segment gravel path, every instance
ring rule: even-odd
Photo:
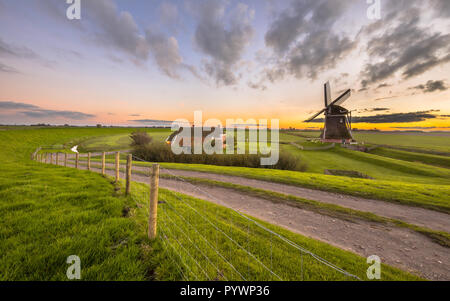
[[[199,172],[182,170],[170,170],[162,169],[162,173],[169,173],[174,175],[207,179],[247,186],[276,192],[295,196],[306,199],[332,204],[365,212],[370,212],[382,217],[392,218],[404,221],[408,223],[439,231],[444,231],[450,233],[450,215],[432,210],[398,204],[377,200],[366,199],[358,197],[310,189],[284,184],[233,176]],[[134,166],[134,169],[149,170],[142,167]]]
[[[430,280],[450,280],[450,254],[449,249],[435,243],[427,237],[408,229],[391,226],[387,226],[365,221],[350,222],[334,218],[280,203],[276,203],[265,199],[249,196],[227,188],[196,185],[175,180],[160,178],[160,187],[209,201],[250,215],[273,224],[278,225],[297,233],[325,242],[343,249],[351,251],[365,257],[372,255],[378,255],[384,263],[392,265],[419,275]],[[132,174],[132,181],[148,183],[148,177],[137,174]],[[113,175],[115,171],[107,170],[108,174]],[[264,182],[266,190],[270,183]],[[93,167],[92,171],[100,171]],[[214,175],[209,174],[209,179]]]

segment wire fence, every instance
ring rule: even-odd
[[[319,255],[302,245],[298,236],[288,231],[258,220],[228,206],[219,206],[227,203],[224,197],[211,192],[207,187],[195,184],[165,168],[161,168],[161,172],[171,177],[165,181],[177,181],[183,194],[165,189],[159,193],[158,216],[158,238],[164,249],[168,263],[173,269],[171,279],[190,281],[218,280],[231,281],[278,281],[289,280],[293,281],[312,280],[362,280],[357,276],[349,272]],[[149,199],[149,186],[133,185],[131,196],[137,204],[145,204]],[[141,167],[134,170],[136,181],[149,183],[141,179],[150,176],[143,172]],[[133,155],[133,160],[149,164],[153,163]],[[37,152],[34,155],[36,160],[42,160]],[[90,154],[92,158],[103,154]]]

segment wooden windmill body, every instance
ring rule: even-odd
[[[350,89],[346,91],[340,96],[338,98],[331,102],[331,91],[329,81],[324,86],[324,94],[325,108],[304,122],[310,122],[323,113],[324,115],[324,127],[321,133],[320,139],[324,142],[329,142],[350,143],[353,139],[351,128],[351,112],[341,106],[351,95],[351,91]]]

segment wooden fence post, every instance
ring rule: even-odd
[[[149,228],[148,237],[152,240],[156,238],[157,234],[157,220],[158,198],[159,175],[159,164],[153,164],[150,176],[150,195],[149,218]]]
[[[50,159],[50,153],[47,153],[46,160],[46,164],[48,164]]]
[[[91,169],[91,154],[89,151],[88,155],[87,164],[87,170],[90,171]]]
[[[56,165],[59,165],[59,153],[60,152],[56,153]]]
[[[66,152],[64,155],[64,167],[67,167],[67,156],[68,156]]]
[[[120,170],[120,152],[116,152],[115,163],[115,183],[118,183],[120,179],[119,168]]]
[[[132,154],[130,154],[127,156],[126,173],[126,195],[129,195],[130,193],[130,188],[132,172]]]
[[[76,157],[75,168],[78,169],[79,163],[79,153],[76,153]]]
[[[102,154],[102,175],[105,175],[106,161],[106,154],[104,151]]]

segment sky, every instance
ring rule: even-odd
[[[194,111],[202,110],[204,119],[218,119],[225,123],[226,119],[280,119],[280,127],[322,128],[321,117],[309,124],[302,122],[323,108],[323,83],[330,81],[333,99],[347,89],[352,89],[352,97],[342,105],[353,113],[353,127],[363,129],[402,130],[450,130],[450,1],[446,0],[281,0],[89,0],[80,0],[81,19],[67,19],[66,12],[70,5],[64,0],[0,0],[0,124],[33,124],[40,123],[86,125],[115,125],[150,126],[162,121],[181,119],[193,120]],[[377,2],[380,9],[377,17]]]

